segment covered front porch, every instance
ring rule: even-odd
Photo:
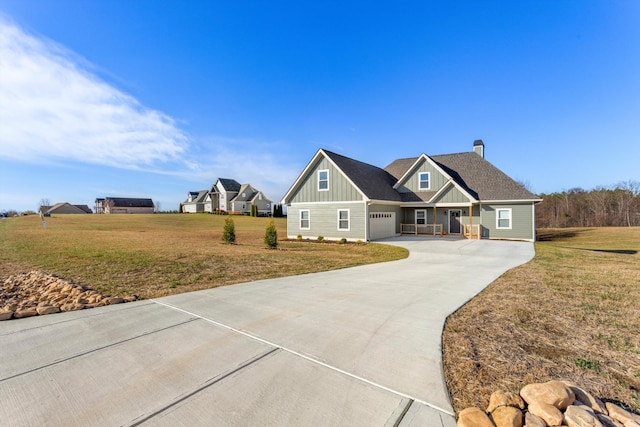
[[[481,230],[480,211],[479,206],[468,205],[466,206],[455,205],[449,206],[437,206],[430,206],[403,207],[400,224],[400,233],[403,235],[417,235],[434,236],[463,237],[473,239],[480,239],[481,235]]]

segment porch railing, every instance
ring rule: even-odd
[[[420,234],[429,235],[442,235],[442,224],[401,224],[401,234],[412,234],[416,235]]]
[[[464,227],[464,233],[465,237],[473,239],[480,239],[480,225],[478,224],[465,224]]]

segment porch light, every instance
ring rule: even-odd
[[[464,215],[468,214],[467,213],[466,210],[463,210],[462,213]]]

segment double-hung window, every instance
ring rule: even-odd
[[[430,173],[428,172],[423,172],[419,174],[419,190],[429,190],[430,188]]]
[[[328,191],[329,189],[329,175],[328,177],[329,171],[327,170],[319,170],[318,173],[318,191]]]
[[[504,208],[502,209],[496,209],[496,229],[512,229],[512,209],[508,208]]]
[[[300,229],[303,230],[309,230],[310,228],[310,214],[309,210],[301,210],[300,213]]]
[[[350,213],[349,209],[342,209],[338,210],[338,230],[345,231],[349,231],[350,229]]]

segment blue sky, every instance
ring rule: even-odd
[[[640,178],[640,4],[637,0],[533,1],[487,1],[345,2],[98,0],[0,0],[0,209],[36,210],[41,199],[93,206],[97,196],[152,197],[163,210],[177,209],[189,191],[209,188],[217,177],[232,178],[260,189],[276,203],[320,147],[381,167],[398,158],[471,151],[474,139],[484,139],[487,159],[538,194],[580,187],[587,189]]]

